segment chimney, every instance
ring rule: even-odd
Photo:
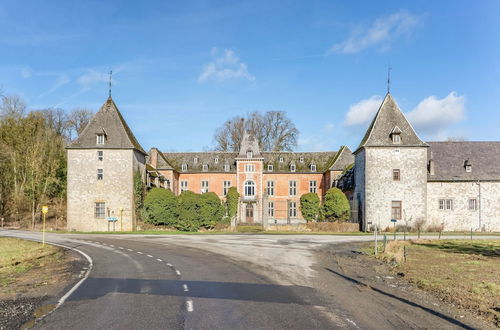
[[[151,150],[151,152],[150,165],[155,168],[157,168],[158,160],[158,149],[157,149],[153,147]]]

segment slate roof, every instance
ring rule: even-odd
[[[92,118],[89,123],[84,129],[77,139],[70,144],[67,148],[70,149],[86,149],[90,148],[109,149],[134,149],[146,155],[146,153],[141,146],[133,134],[131,130],[125,121],[113,100],[110,96],[97,113]],[[104,133],[106,136],[106,140],[104,145],[97,145],[96,133]]]
[[[428,175],[428,181],[455,181],[500,180],[500,141],[490,142],[473,142],[467,141],[463,142],[428,142],[428,159],[434,161],[435,170],[433,175]],[[472,169],[470,173],[465,171],[465,163],[467,159]]]
[[[266,172],[269,164],[273,165],[273,172],[281,173],[290,172],[290,164],[294,163],[296,166],[296,172],[311,172],[310,165],[315,163],[316,167],[316,172],[323,172],[329,169],[338,153],[334,151],[332,152],[261,152],[259,156],[263,158],[264,170]],[[182,172],[182,164],[187,164],[188,168],[187,172],[202,172],[202,164],[208,164],[208,172],[224,172],[224,164],[230,164],[230,172],[236,172],[236,160],[239,156],[239,152],[174,152],[172,153],[162,153],[166,160],[177,172]],[[218,159],[217,163],[214,159]],[[282,162],[279,161],[282,157]]]
[[[238,157],[242,158],[246,158],[246,152],[248,151],[252,151],[254,159],[255,158],[261,157],[259,145],[257,140],[255,136],[249,132],[245,132],[241,143],[240,150]]]
[[[335,157],[332,164],[329,169],[332,170],[342,171],[348,167],[350,165],[354,163],[355,159],[353,154],[351,150],[346,146],[342,146],[341,148]]]
[[[402,112],[390,93],[387,93],[376,115],[370,125],[358,148],[357,148],[355,152],[364,147],[374,147],[389,146],[394,147],[391,136],[391,133],[398,133],[400,130],[401,142],[400,146],[427,146],[427,144],[420,139]]]

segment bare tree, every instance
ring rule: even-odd
[[[285,112],[281,111],[269,111],[263,114],[259,112],[253,112],[248,114],[246,118],[238,116],[226,121],[223,126],[217,129],[214,135],[215,149],[219,151],[239,151],[239,149],[244,132],[249,131],[253,133],[259,142],[260,150],[267,151],[292,151],[297,145],[297,140],[299,132],[290,118],[287,117]]]
[[[20,118],[24,116],[26,109],[26,104],[22,98],[17,95],[1,95],[2,102],[0,105],[0,119],[10,118]]]
[[[90,121],[93,115],[93,111],[86,109],[82,108],[78,108],[73,110],[68,117],[68,127],[70,134],[70,140],[72,137],[74,133],[76,138],[83,130]]]

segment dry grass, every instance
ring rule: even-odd
[[[500,328],[500,241],[474,240],[420,240],[416,241],[398,241],[388,243],[385,252],[380,257],[400,263],[394,269],[398,274],[403,274],[406,279],[420,288],[434,293],[443,300],[476,313],[486,318]],[[408,253],[407,261],[403,262],[403,249],[406,245]]]

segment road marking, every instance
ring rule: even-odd
[[[181,272],[179,270],[175,270],[176,274],[179,276],[181,276]]]
[[[193,312],[194,308],[193,307],[193,301],[190,299],[189,298],[186,302],[186,308],[188,312]]]
[[[128,248],[127,250],[129,251],[133,251],[133,250]]]
[[[140,254],[144,254],[142,252],[138,251],[137,253]]]
[[[184,284],[182,285],[183,289],[184,292],[188,292],[189,290],[187,284]]]
[[[121,247],[118,247],[118,248],[123,250],[125,248]]]
[[[157,261],[162,262],[162,259],[156,259]]]
[[[148,254],[147,256],[151,258],[154,256]]]
[[[110,245],[108,246],[113,247],[115,246],[110,244]]]
[[[167,267],[168,266],[173,268],[173,265],[169,263],[167,263]]]

